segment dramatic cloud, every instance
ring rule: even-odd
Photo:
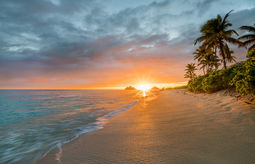
[[[0,2],[0,88],[76,88],[122,86],[134,83],[141,77],[147,78],[156,83],[178,82],[185,81],[183,77],[184,66],[192,60],[192,54],[194,50],[193,41],[199,34],[199,27],[208,19],[214,17],[218,14],[222,15],[233,9],[230,19],[233,24],[233,28],[237,29],[242,25],[250,25],[255,23],[255,0],[249,0],[240,1],[236,0],[167,0],[163,1],[143,0],[139,1],[131,0],[127,1],[111,0],[107,1],[99,0],[77,0],[73,1],[67,0],[8,0]],[[233,47],[239,60],[244,59],[245,49],[237,49]]]

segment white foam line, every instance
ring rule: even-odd
[[[72,139],[57,143],[57,144],[50,149],[42,156],[38,159],[33,162],[34,163],[45,157],[50,151],[57,147],[59,150],[57,154],[56,152],[56,157],[55,159],[59,162],[57,163],[61,163],[62,149],[62,145],[70,142],[76,139],[81,135],[87,133],[98,130],[103,128],[103,125],[105,125],[109,119],[131,108],[139,102],[137,101],[134,102],[124,107],[119,110],[111,112],[104,116],[98,118],[96,122],[91,123],[81,128],[80,126],[78,129],[81,130],[81,131],[75,135]]]

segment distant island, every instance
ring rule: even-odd
[[[155,86],[149,90],[153,91],[160,91],[160,89],[158,87]]]
[[[124,89],[127,90],[138,90],[134,87],[132,86],[128,86]]]

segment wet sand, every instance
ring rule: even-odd
[[[115,117],[109,120],[103,129],[83,135],[74,141],[64,145],[60,156],[56,157],[57,149],[51,152],[38,163],[47,164],[61,163],[65,164],[104,163],[194,163],[254,163],[255,159],[255,106],[247,104],[243,102],[237,101],[232,97],[228,96],[223,96],[221,92],[210,94],[196,94],[188,93],[184,90],[170,90],[162,92],[156,99],[141,102],[131,109],[122,113]]]

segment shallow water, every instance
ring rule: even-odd
[[[121,112],[130,108],[137,102],[137,92],[133,91],[121,91],[85,90],[29,90],[0,90],[0,163],[32,163],[40,158],[53,148],[57,147],[61,148],[62,144],[69,142],[84,133],[96,130],[102,127],[106,120]]]
[[[64,146],[60,161],[56,161],[54,152],[50,154],[39,162],[41,164],[55,163],[68,164],[73,163],[77,164],[92,163],[126,163],[130,164],[137,163],[170,163],[219,164],[243,164],[254,163],[255,159],[255,107],[240,101],[236,101],[234,97],[224,95],[220,92],[212,94],[195,94],[186,92],[186,90],[168,90],[160,93],[158,97],[148,102],[141,101],[134,108],[111,120],[102,130],[82,136],[78,139]],[[145,101],[152,98],[148,96]]]

